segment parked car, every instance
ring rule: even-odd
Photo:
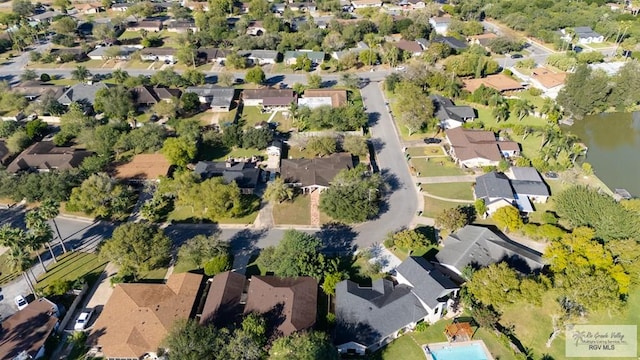
[[[518,59],[523,58],[523,55],[519,54],[515,53],[517,54],[513,54],[509,56],[513,59]]]
[[[440,144],[442,140],[437,138],[425,138],[424,141],[427,144]]]
[[[16,304],[19,311],[27,307],[28,303],[26,300],[22,295],[19,295],[14,298],[15,304]]]
[[[85,309],[79,316],[75,323],[74,328],[74,330],[78,331],[82,331],[85,330],[93,314],[93,309]]]

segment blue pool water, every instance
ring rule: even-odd
[[[487,360],[485,353],[480,344],[472,344],[462,347],[458,347],[444,348],[436,350],[432,350],[431,353],[435,360]]]

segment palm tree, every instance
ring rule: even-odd
[[[276,201],[280,203],[286,200],[292,200],[295,194],[294,189],[283,181],[285,180],[281,178],[276,178],[267,188],[265,194],[265,198],[270,199],[268,200]]]
[[[25,248],[29,250],[29,252],[35,252],[38,258],[40,264],[45,274],[47,271],[46,267],[45,267],[40,254],[40,250],[42,247],[44,238],[37,236],[34,232],[30,232],[26,234],[24,236]]]
[[[503,103],[493,108],[492,113],[492,115],[496,118],[496,122],[505,121],[509,119],[510,112],[509,111],[509,107],[507,103]]]
[[[503,96],[498,93],[495,93],[489,98],[488,103],[489,106],[496,107],[499,105],[503,104],[505,101]]]
[[[534,111],[534,107],[532,105],[528,100],[524,99],[520,100],[518,100],[513,103],[513,109],[514,113],[518,116],[519,121],[523,121],[521,120],[526,116],[530,114]]]
[[[17,271],[21,272],[26,282],[29,287],[31,292],[36,296],[36,292],[32,282],[28,275],[27,270],[30,269],[31,264],[31,260],[28,252],[24,248],[23,246],[15,246],[9,248],[8,255],[8,260],[12,271]]]
[[[540,147],[541,150],[546,144],[554,142],[555,140],[558,136],[558,129],[552,126],[546,126],[542,131],[542,139]]]
[[[63,239],[61,235],[55,219],[59,214],[59,208],[60,204],[56,200],[50,199],[46,199],[40,204],[39,211],[43,218],[52,221],[64,253],[68,252],[67,251]]]
[[[82,82],[86,81],[91,75],[90,71],[84,66],[80,65],[76,67],[76,69],[71,72],[72,78],[73,79]]]
[[[128,72],[125,71],[120,69],[117,69],[113,71],[112,76],[113,78],[117,84],[123,84],[125,81],[129,76]]]
[[[45,218],[44,218],[39,210],[31,210],[26,213],[25,220],[27,227],[32,234],[40,239],[46,239],[42,242],[47,244],[53,260],[57,263],[57,260],[50,244],[50,241],[52,237],[51,233],[51,229]]]

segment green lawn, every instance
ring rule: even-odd
[[[41,290],[46,288],[59,279],[70,281],[74,281],[84,276],[90,284],[95,282],[106,266],[108,261],[100,260],[97,254],[73,251],[58,257],[58,262],[53,264],[48,271],[39,278],[35,289]]]
[[[260,205],[260,197],[249,195],[243,195],[243,201],[248,202],[247,208],[251,209],[249,213],[242,217],[230,218],[221,218],[216,221],[217,223],[228,224],[243,224],[248,225],[253,223],[257,217]],[[168,221],[181,222],[209,222],[210,220],[206,219],[202,219],[199,215],[195,214],[191,208],[187,206],[176,206],[169,214],[167,218]]]
[[[230,149],[222,147],[211,147],[201,146],[198,153],[198,160],[217,161],[224,161],[230,157],[238,158],[245,157],[250,157],[255,155],[259,155],[264,156],[264,151],[253,148],[246,149],[242,148],[238,148]]]
[[[245,128],[249,128],[253,127],[258,123],[269,120],[272,114],[271,112],[261,112],[261,107],[257,106],[244,106],[242,113],[241,118],[245,123]],[[280,117],[283,116],[279,113]],[[278,118],[278,115],[274,116]]]
[[[422,216],[434,218],[443,210],[449,208],[454,208],[464,204],[453,202],[444,201],[424,196],[424,208]]]
[[[449,176],[453,176],[466,175],[466,173],[447,157],[443,157],[439,158],[418,158],[409,160],[414,171],[420,172],[419,176],[422,177]]]
[[[152,62],[147,62],[139,60],[130,60],[126,62],[126,63],[123,67],[123,68],[128,69],[145,69],[149,68],[152,64]]]
[[[407,151],[410,155],[414,157],[419,156],[443,156],[445,155],[443,150],[442,149],[439,145],[435,146],[433,145],[429,145],[431,146],[412,147],[408,148]]]
[[[307,195],[298,195],[293,202],[286,201],[278,204],[274,204],[273,215],[274,223],[278,225],[309,225],[311,221],[310,214],[310,197]]]
[[[168,269],[168,268],[164,267],[160,267],[160,268],[155,269],[139,274],[138,282],[159,282],[163,281],[167,273]]]
[[[517,96],[518,98],[529,101],[529,103],[530,103],[535,106],[537,110],[539,110],[543,107],[544,103],[544,99],[540,96],[533,96],[530,91],[532,90],[526,90],[518,93]]]
[[[471,201],[473,200],[473,183],[467,182],[461,183],[452,183],[430,184],[425,184],[421,186],[422,190],[428,193],[433,195],[450,199],[468,200]]]
[[[511,114],[510,118],[506,121],[502,122],[497,122],[495,118],[492,114],[492,109],[489,107],[476,104],[468,104],[476,109],[478,113],[478,119],[475,120],[483,123],[485,128],[493,129],[496,128],[507,128],[516,125],[524,125],[534,127],[539,127],[541,128],[547,125],[547,120],[532,116],[526,116],[520,121],[515,114]],[[459,102],[463,105],[463,101]]]
[[[125,31],[120,35],[118,39],[123,40],[132,39],[141,38],[141,33],[138,31]]]

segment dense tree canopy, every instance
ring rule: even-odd
[[[337,220],[349,222],[361,222],[371,218],[378,214],[383,181],[379,174],[369,174],[363,166],[358,166],[353,169],[343,170],[338,174],[329,188],[322,194],[320,204],[320,209],[332,217]]]
[[[66,205],[68,210],[82,212],[86,214],[101,218],[108,218],[117,219],[126,216],[128,210],[132,203],[132,193],[128,188],[118,183],[105,173],[93,174],[78,187],[73,189],[68,202]]]
[[[269,351],[269,360],[336,360],[339,358],[337,350],[333,345],[327,335],[321,332],[313,331],[306,333],[296,333],[276,340]]]

